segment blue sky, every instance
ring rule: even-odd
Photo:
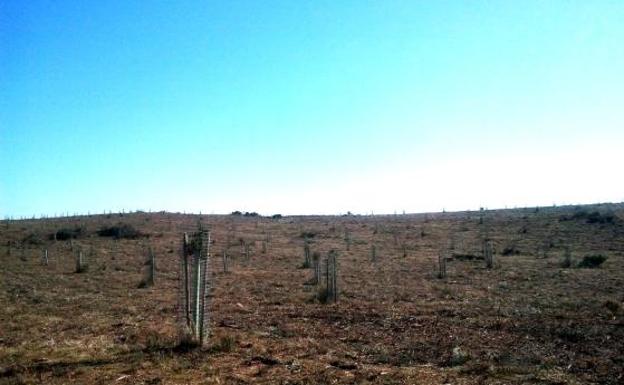
[[[238,209],[268,214],[429,211],[616,201],[624,201],[624,43],[624,2],[618,1],[229,1],[225,2],[89,1],[10,1],[0,3],[0,216],[13,216],[141,209],[225,213]]]

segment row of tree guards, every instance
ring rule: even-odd
[[[483,240],[482,252],[483,258],[485,262],[485,267],[488,269],[492,269],[494,264],[493,249],[493,245],[491,240]],[[438,278],[446,278],[447,275],[446,270],[446,266],[447,258],[445,254],[441,253],[438,256]]]
[[[209,303],[208,290],[208,268],[210,261],[210,232],[201,228],[198,231],[190,234],[184,232],[182,254],[180,266],[180,317],[184,326],[184,333],[195,343],[203,346],[208,336],[209,314],[208,307]]]
[[[321,261],[321,257],[319,253],[311,253],[309,240],[305,237],[304,242],[304,259],[303,268],[311,268],[313,272],[312,280],[310,280],[310,284],[322,287],[324,286],[323,290],[319,292],[319,300],[324,303],[331,302],[337,302],[338,298],[337,271],[337,253],[335,250],[331,250],[325,259]]]
[[[183,234],[179,273],[179,316],[183,329],[183,334],[187,339],[198,345],[204,345],[209,335],[209,276],[211,235],[209,231],[202,228],[201,223],[197,231]],[[338,253],[334,250],[329,251],[324,258],[317,252],[311,253],[310,242],[306,237],[304,241],[304,261],[303,268],[311,269],[313,274],[309,283],[318,288],[318,300],[323,303],[338,302]],[[140,287],[153,286],[156,267],[155,256],[150,246],[148,253],[148,267],[145,280],[141,283]],[[486,267],[490,270],[493,266],[493,246],[491,240],[484,240],[482,251]],[[82,251],[76,249],[75,256],[76,266],[74,270],[78,273],[86,271],[87,265]],[[438,278],[446,278],[446,265],[447,257],[440,253]],[[247,260],[250,253],[249,244],[241,242],[241,251]],[[223,251],[223,272],[228,273],[228,259],[227,250]],[[376,262],[378,258],[376,245],[372,244],[371,249],[371,261]],[[49,259],[48,250],[44,249],[42,256],[42,263],[48,266]],[[70,239],[70,247],[74,251],[74,244]]]

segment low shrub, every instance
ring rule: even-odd
[[[135,239],[147,236],[136,229],[132,226],[127,224],[120,224],[115,226],[104,227],[97,231],[97,235],[104,237],[112,237],[116,239]]]
[[[567,268],[565,269],[572,267],[572,262],[571,255],[567,254],[565,254],[563,259],[560,263],[560,267],[563,268]]]
[[[317,293],[317,299],[321,304],[325,304],[328,303],[329,299],[329,293],[326,288],[322,287],[324,288],[320,288]]]
[[[223,336],[219,339],[218,343],[212,346],[211,350],[216,353],[220,352],[225,353],[232,351],[235,344],[235,339],[231,336]]]
[[[317,235],[316,232],[306,231],[302,231],[300,235],[300,238],[306,239],[307,238],[313,238]]]
[[[501,254],[504,256],[516,255],[520,254],[520,251],[515,248],[515,246],[507,246],[502,250]]]
[[[611,213],[602,214],[598,211],[594,211],[587,216],[587,223],[592,223],[609,224],[614,222],[615,216]]]
[[[619,303],[611,300],[607,300],[604,304],[605,307],[614,314],[615,314],[619,311],[620,305]]]
[[[578,210],[571,215],[562,215],[559,219],[559,221],[584,220],[590,224],[611,224],[615,222],[617,218],[613,213],[609,212],[605,213],[601,213],[598,211],[589,212],[585,210]]]
[[[452,255],[453,259],[456,259],[461,261],[472,260],[483,259],[483,257],[468,253],[453,253]]]
[[[454,347],[452,351],[451,355],[448,361],[448,365],[452,367],[455,366],[460,366],[464,364],[470,360],[470,354],[459,347]]]
[[[148,330],[144,332],[143,331],[144,335],[139,334],[136,338],[143,343],[145,347],[144,350],[147,351],[156,351],[164,349],[170,348],[172,341],[166,336],[159,333],[155,330]]]
[[[607,259],[607,257],[603,255],[599,254],[595,254],[593,255],[587,255],[579,262],[578,267],[581,268],[597,268],[604,263]]]
[[[177,353],[184,353],[192,351],[197,349],[201,347],[201,344],[197,340],[193,339],[189,332],[184,332],[180,337],[177,343],[172,350]]]
[[[66,240],[73,239],[81,237],[84,233],[84,229],[81,227],[77,227],[73,228],[62,228],[53,233],[48,237],[51,239],[62,240]]]
[[[37,245],[42,245],[44,242],[42,238],[38,235],[34,233],[30,233],[22,239],[22,244]]]

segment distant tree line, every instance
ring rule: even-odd
[[[253,217],[262,217],[256,212],[243,212],[236,210],[238,211],[232,211],[230,215],[234,216]],[[270,217],[273,219],[278,219],[282,218],[282,215],[280,214],[275,214]]]

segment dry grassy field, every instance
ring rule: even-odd
[[[624,206],[618,204],[408,215],[366,216],[310,216],[277,218],[149,213],[115,214],[0,222],[0,384],[245,384],[623,384],[624,375]],[[211,231],[210,337],[205,347],[193,348],[180,343],[177,317],[179,261],[183,232],[194,232],[200,222]],[[319,302],[321,287],[310,284],[312,269],[303,268],[304,236],[309,239],[311,252],[326,256],[330,250],[338,251],[338,302]],[[98,230],[127,224],[142,234],[131,239],[98,235]],[[149,247],[156,258],[155,286],[143,287]],[[487,269],[482,256],[483,239],[493,240],[494,268]],[[76,254],[82,253],[87,271],[76,273]],[[222,251],[227,247],[231,258],[227,274],[223,270]],[[583,258],[596,255],[607,257],[603,264],[591,267],[592,260]],[[439,255],[446,259],[446,277],[439,278]],[[250,244],[250,255],[245,257],[241,242]],[[43,261],[44,250],[48,251],[47,265]]]

